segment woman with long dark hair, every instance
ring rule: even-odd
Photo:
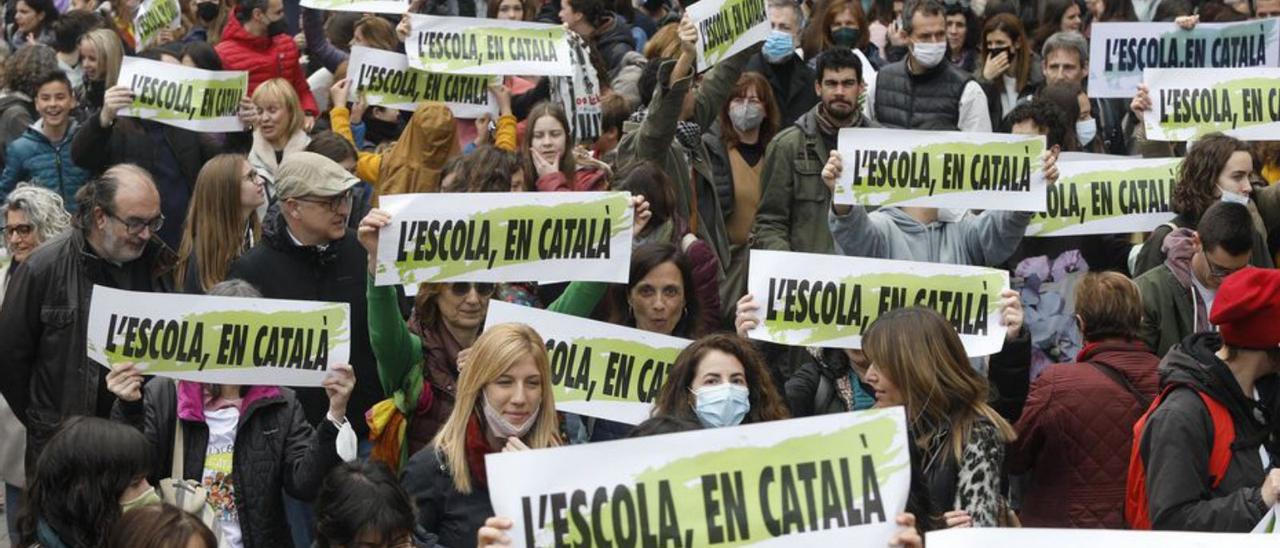
[[[987,20],[982,32],[978,79],[986,94],[993,127],[999,127],[1003,119],[1024,99],[1034,95],[1043,83],[1040,58],[1031,49],[1021,22],[1013,14],[1001,13]]]
[[[687,347],[678,355],[666,381],[655,400],[652,415],[696,420],[706,428],[758,423],[791,418],[785,402],[777,390],[761,356],[747,340],[728,334],[716,334],[699,339]]]
[[[19,518],[17,546],[58,546],[95,548],[105,545],[107,534],[126,511],[146,505],[160,503],[160,498],[147,479],[152,470],[152,449],[141,432],[131,427],[95,417],[75,417],[68,419],[43,449],[37,461],[33,479],[27,487],[24,514]]]

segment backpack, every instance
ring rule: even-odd
[[[1147,421],[1150,416],[1173,390],[1184,385],[1172,385],[1165,388],[1150,405],[1147,410],[1134,425],[1132,445],[1126,485],[1125,518],[1131,528],[1137,530],[1152,530],[1146,484],[1146,472],[1140,449],[1143,432]],[[1210,415],[1213,431],[1213,437],[1208,468],[1212,487],[1216,488],[1221,482],[1229,466],[1232,455],[1232,446],[1236,436],[1235,425],[1228,409],[1220,402],[1203,392],[1196,390]]]

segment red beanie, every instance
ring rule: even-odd
[[[1280,347],[1280,270],[1265,269],[1249,267],[1228,276],[1216,292],[1210,316],[1210,322],[1217,326],[1225,343],[1236,348],[1266,350]]]

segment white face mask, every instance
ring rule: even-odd
[[[540,411],[540,402],[533,410],[524,424],[514,425],[505,419],[499,410],[492,407],[488,401],[486,396],[482,394],[482,405],[486,422],[491,433],[496,437],[504,439],[510,437],[522,437],[529,432],[535,423]]]
[[[1221,195],[1220,200],[1223,202],[1234,203],[1248,206],[1250,200],[1248,195],[1235,192],[1220,188]]]
[[[912,49],[912,55],[919,64],[925,68],[932,68],[938,65],[943,59],[945,55],[947,46],[944,40],[939,42],[926,42],[913,44]]]
[[[1082,147],[1092,142],[1096,136],[1097,128],[1096,119],[1090,118],[1086,120],[1081,120],[1076,122],[1076,130],[1077,136]]]

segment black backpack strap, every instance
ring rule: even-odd
[[[1150,406],[1152,399],[1141,393],[1119,369],[1100,360],[1095,359],[1087,362],[1119,385],[1127,390],[1137,401],[1144,410]]]

